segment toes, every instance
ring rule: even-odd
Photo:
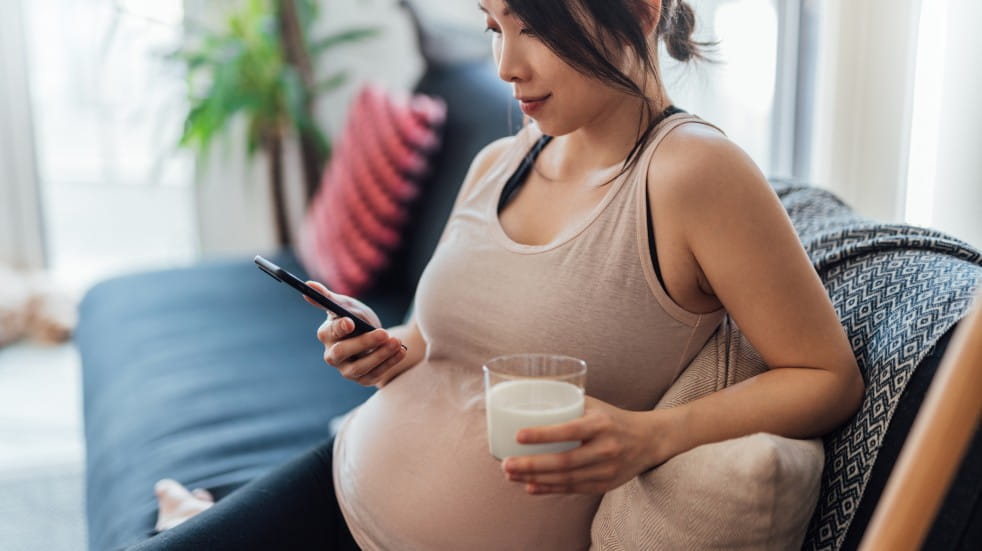
[[[214,498],[211,493],[207,490],[202,488],[197,488],[193,490],[192,489],[191,494],[198,499],[213,503],[214,502]]]
[[[156,529],[160,531],[171,529],[214,505],[214,498],[207,490],[199,488],[189,492],[186,487],[171,479],[162,479],[155,484],[154,489],[159,501]]]
[[[155,493],[160,501],[169,501],[178,502],[192,496],[189,491],[182,485],[176,481],[171,479],[162,479],[155,484],[154,489]]]

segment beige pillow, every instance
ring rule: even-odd
[[[780,550],[800,548],[818,497],[824,457],[821,439],[797,440],[769,434],[757,434],[701,446],[673,458],[657,468],[641,475],[605,495],[593,520],[591,550],[608,551],[666,549],[771,549]],[[719,329],[655,407],[674,407],[729,386],[766,370],[764,361],[727,317]]]

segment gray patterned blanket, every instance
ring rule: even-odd
[[[839,550],[862,496],[894,410],[914,370],[936,342],[965,314],[982,279],[982,253],[963,242],[937,231],[899,224],[885,224],[858,215],[831,193],[810,186],[781,181],[771,182],[790,216],[802,242],[825,285],[849,337],[866,383],[866,398],[858,413],[845,425],[825,438],[826,460],[822,481],[821,496],[802,548],[812,550]]]

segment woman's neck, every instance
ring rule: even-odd
[[[612,101],[608,108],[599,111],[593,119],[572,133],[556,138],[550,146],[550,155],[540,163],[540,169],[559,181],[605,179],[611,173],[619,172],[647,125],[642,116],[657,117],[671,104],[666,95],[662,94],[663,101],[654,103],[650,114],[643,111],[643,99],[627,96],[620,101]]]

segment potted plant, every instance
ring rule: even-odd
[[[331,91],[345,82],[346,74],[338,73],[318,82],[312,66],[318,58],[333,47],[362,40],[378,34],[375,28],[354,28],[313,40],[310,29],[318,14],[314,0],[245,0],[239,9],[230,14],[225,24],[219,30],[188,23],[186,43],[168,57],[185,65],[188,85],[189,103],[180,144],[204,155],[215,138],[225,132],[235,117],[245,117],[247,124],[246,148],[250,158],[259,152],[267,157],[269,181],[272,187],[277,240],[280,246],[290,243],[283,180],[283,141],[292,131],[299,139],[306,196],[310,198],[316,189],[322,168],[330,156],[330,143],[313,118],[314,102],[319,94]]]

